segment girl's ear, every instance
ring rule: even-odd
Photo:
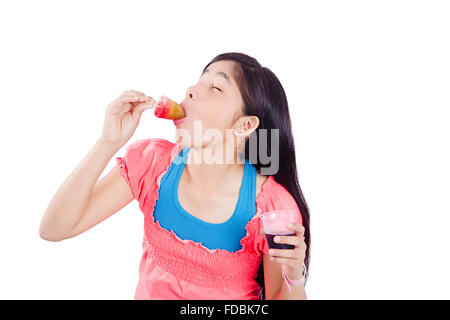
[[[256,116],[247,116],[243,124],[242,125],[245,130],[245,132],[249,134],[254,131],[258,128],[260,122],[258,117]]]
[[[240,117],[243,119],[238,119],[234,122],[233,129],[234,127],[233,132],[238,133],[237,131],[242,128],[242,132],[239,133],[244,133],[248,135],[252,132],[257,129],[260,123],[259,118],[256,116],[245,116],[241,115]]]

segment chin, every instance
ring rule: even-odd
[[[180,144],[181,147],[191,147],[192,141],[192,136],[190,132],[186,129],[181,127],[177,127],[175,133],[175,139],[176,143]]]

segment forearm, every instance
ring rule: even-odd
[[[99,177],[112,157],[119,148],[103,142],[99,139],[84,158],[66,179],[56,193],[49,204],[42,219],[40,227],[40,236],[45,239],[53,241],[61,240],[79,221],[86,207],[93,189]]]

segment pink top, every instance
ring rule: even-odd
[[[223,249],[210,249],[194,241],[181,239],[172,231],[162,228],[158,221],[154,222],[153,213],[161,180],[173,161],[182,149],[181,145],[159,138],[136,140],[128,146],[124,157],[117,157],[116,161],[121,168],[121,174],[127,182],[144,216],[143,254],[139,266],[139,278],[134,299],[186,299],[195,300],[210,299],[233,300],[259,300],[261,288],[255,279],[264,254],[268,254],[268,243],[258,232],[262,226],[259,216],[263,213],[271,210],[292,209],[298,213],[298,221],[302,222],[300,211],[294,199],[287,190],[270,176],[264,183],[256,201],[257,212],[247,224],[245,237],[241,239],[242,248],[234,253]]]

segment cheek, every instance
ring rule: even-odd
[[[186,146],[191,145],[189,146],[205,147],[208,145],[222,143],[226,141],[231,138],[232,134],[227,133],[227,129],[224,123],[215,119],[206,119],[201,121],[197,120],[193,121],[185,122],[178,127],[176,131],[176,141]]]
[[[180,125],[179,129],[183,128],[184,134],[190,135],[192,140],[202,137],[214,135],[219,135],[223,138],[221,140],[225,139],[227,135],[227,129],[231,129],[235,113],[229,106],[220,106],[214,107],[214,104],[207,107],[199,107],[189,112],[186,120]],[[198,135],[200,132],[200,136],[194,139],[194,135]]]
[[[206,109],[201,112],[196,119],[202,121],[202,126],[205,130],[205,128],[217,129],[220,131],[224,131],[228,128],[230,128],[232,124],[233,114],[227,111],[230,108],[223,107],[218,108],[212,108]]]
[[[204,130],[209,129],[216,131],[214,132],[219,132],[221,133],[223,137],[225,137],[227,129],[230,129],[232,124],[231,123],[232,118],[227,114],[219,113],[212,116],[206,121],[205,122],[203,126]]]

